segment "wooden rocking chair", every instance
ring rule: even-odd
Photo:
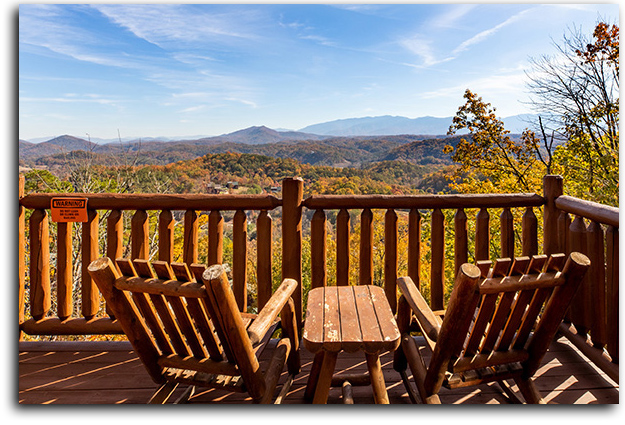
[[[118,269],[108,257],[93,261],[89,266],[89,271],[152,379],[160,386],[148,403],[166,403],[180,382],[189,386],[176,402],[185,402],[192,396],[196,386],[215,388],[248,393],[255,403],[270,403],[285,363],[288,364],[289,375],[275,403],[283,399],[300,367],[297,327],[295,322],[294,305],[291,296],[298,282],[286,278],[258,315],[240,313],[222,265],[214,265],[206,269],[203,265],[190,265],[157,261],[117,259]],[[258,359],[278,324],[277,315],[281,315],[282,337],[275,347],[269,366],[263,375]]]
[[[397,320],[401,335],[401,349],[395,352],[394,367],[401,375],[411,398],[416,398],[406,375],[406,365],[410,366],[421,400],[429,404],[440,404],[438,393],[442,385],[450,389],[496,381],[514,402],[520,401],[505,380],[513,378],[527,403],[544,403],[532,380],[583,277],[591,261],[581,253],[573,252],[568,258],[563,254],[515,258],[514,262],[509,259],[498,259],[491,269],[491,263],[482,261],[475,265],[463,264],[459,269],[443,320],[431,310],[410,277],[400,277],[397,282],[402,294],[398,306]],[[410,334],[410,321],[414,318],[432,354],[427,368],[415,339]]]

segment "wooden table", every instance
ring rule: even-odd
[[[314,393],[313,403],[326,403],[338,354],[342,350],[347,352],[364,351],[375,401],[379,404],[388,404],[389,402],[379,358],[380,353],[397,349],[400,335],[386,296],[382,287],[363,285],[361,286],[339,286],[315,288],[309,292],[306,317],[303,333],[303,344],[311,353],[316,353],[306,390],[306,395],[309,400]]]

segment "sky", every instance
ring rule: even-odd
[[[531,57],[555,53],[553,43],[561,41],[568,28],[579,27],[589,35],[599,19],[618,24],[619,4],[329,4],[101,4],[19,4],[18,137],[27,140],[68,134],[83,138],[214,136],[261,124],[276,129],[298,130],[309,125],[340,119],[381,115],[450,117],[461,107],[465,90],[469,88],[495,107],[500,118],[530,112],[525,84]]]

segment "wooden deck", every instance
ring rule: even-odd
[[[19,404],[145,404],[156,388],[128,342],[19,342]],[[619,404],[619,386],[592,364],[563,337],[552,344],[536,377],[536,384],[546,401],[561,404]],[[441,402],[448,404],[501,404],[509,402],[495,384],[451,391],[443,389],[440,394]],[[408,404],[410,401],[399,376],[392,368],[392,354],[386,353],[381,360],[391,404]],[[302,353],[302,371],[296,378],[284,402],[288,404],[303,403],[303,395],[312,362],[312,355],[303,348]],[[227,393],[220,390],[201,390],[189,402],[194,403],[250,403],[250,399],[238,394]],[[363,353],[349,354],[340,353],[335,370],[350,373],[367,371]],[[359,404],[373,404],[373,397],[371,387],[353,387],[354,403]],[[336,387],[331,389],[328,400],[329,404],[342,403],[341,388]]]

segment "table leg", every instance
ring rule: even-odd
[[[365,353],[368,369],[370,374],[372,389],[373,387],[374,399],[376,404],[389,404],[388,394],[387,394],[385,382],[381,368],[381,365],[378,354],[373,354]]]
[[[321,350],[315,354],[312,366],[310,372],[305,391],[304,398],[305,400],[310,401],[313,399],[318,380],[322,365],[325,351]]]
[[[330,389],[338,352],[325,352],[322,365],[314,395],[313,404],[323,404],[327,403],[327,400]]]

